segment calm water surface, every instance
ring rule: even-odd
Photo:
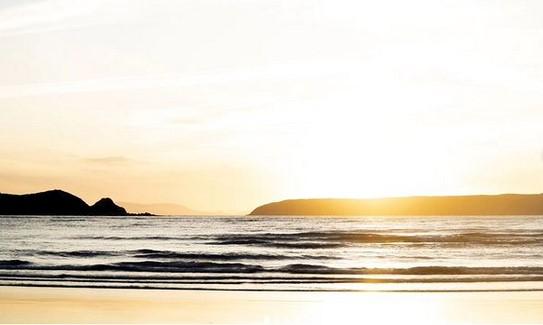
[[[351,218],[297,217],[18,217],[2,216],[0,220],[0,285],[21,285],[197,289],[264,290],[496,290],[509,289],[526,290],[543,289],[543,217],[411,217],[407,218],[375,217]]]

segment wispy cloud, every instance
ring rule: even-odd
[[[268,65],[251,69],[203,73],[188,75],[167,75],[156,78],[116,78],[47,83],[33,83],[0,87],[0,99],[23,97],[77,93],[111,91],[134,90],[177,88],[189,86],[227,84],[239,82],[264,81],[270,82],[322,77],[335,75],[351,71],[352,67],[345,63],[331,62],[310,62],[306,63]]]
[[[98,0],[93,1],[75,0],[44,0],[40,1],[33,1],[21,2],[16,5],[12,4],[8,6],[0,7],[0,37],[6,37],[24,34],[66,29],[81,27],[98,23],[100,19],[98,19],[91,14],[95,12],[104,5],[104,1]]]
[[[124,164],[132,162],[132,160],[126,157],[120,156],[108,156],[106,157],[102,157],[84,158],[83,161],[87,163],[98,164]]]

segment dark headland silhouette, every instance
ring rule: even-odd
[[[18,195],[0,193],[0,215],[83,215],[106,216],[123,216],[130,215],[124,208],[117,205],[109,198],[104,198],[90,206],[80,198],[76,196],[61,190],[52,190],[38,193]]]
[[[543,194],[505,194],[501,195],[446,196],[432,196],[402,197],[375,199],[308,199],[288,200],[266,204],[259,207],[252,211],[249,215],[305,215],[316,216],[321,215],[338,216],[449,216],[506,215],[543,215]]]

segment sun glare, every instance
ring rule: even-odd
[[[297,141],[289,153],[285,155],[281,177],[290,184],[287,188],[292,190],[294,196],[319,197],[375,197],[395,195],[410,195],[435,191],[435,180],[446,160],[451,161],[456,158],[442,155],[442,139],[433,138],[417,132],[409,123],[400,123],[388,117],[387,112],[342,109],[337,111],[338,115],[334,117],[314,111],[312,117],[312,123],[304,126],[296,135]],[[442,185],[438,191],[448,191]]]
[[[372,324],[447,324],[452,323],[449,319],[444,305],[440,299],[407,293],[393,295],[385,293],[338,293],[334,294],[315,294],[315,298],[319,303],[312,304],[300,314],[300,324],[359,324],[363,323]]]

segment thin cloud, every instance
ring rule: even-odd
[[[21,34],[35,33],[69,29],[84,26],[93,25],[99,22],[91,15],[103,5],[103,1],[46,0],[48,1],[43,1],[21,2],[20,4],[7,6],[0,8],[0,37],[8,37]]]
[[[348,72],[353,68],[346,63],[324,64],[320,61],[311,63],[285,64],[270,65],[248,70],[241,70],[194,74],[192,75],[165,76],[157,78],[142,78],[138,79],[128,78],[116,78],[85,80],[70,82],[38,83],[4,86],[0,88],[0,99],[37,96],[108,91],[138,90],[176,88],[191,86],[222,84],[229,84],[238,82],[267,81],[278,81],[320,78]]]
[[[104,157],[86,158],[82,160],[87,163],[98,164],[124,164],[133,162],[134,161],[130,159],[125,157],[119,156],[107,156],[109,157]]]

